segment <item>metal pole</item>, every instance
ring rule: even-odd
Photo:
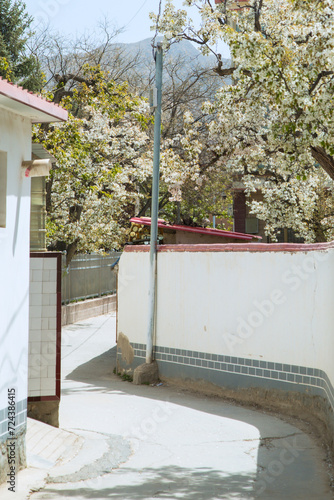
[[[160,149],[161,127],[161,112],[162,90],[162,77],[163,57],[162,44],[158,42],[156,54],[156,77],[157,99],[154,124],[154,144],[153,167],[152,192],[151,217],[150,248],[150,264],[149,287],[149,314],[147,338],[146,357],[146,363],[151,363],[153,360],[153,341],[155,322],[156,298],[156,272],[157,250],[158,226],[159,194],[159,179]]]

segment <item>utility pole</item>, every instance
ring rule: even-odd
[[[153,341],[156,319],[156,288],[157,250],[158,228],[159,194],[160,158],[161,122],[162,83],[163,54],[162,43],[158,42],[155,56],[156,66],[156,95],[154,127],[154,144],[153,167],[152,192],[151,217],[150,248],[149,302],[149,314],[147,338],[146,357],[146,363],[152,363],[153,359]]]

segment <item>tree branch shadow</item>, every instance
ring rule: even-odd
[[[84,481],[81,486],[77,482],[75,490],[68,488],[59,490],[48,487],[44,490],[44,494],[54,494],[59,498],[71,498],[75,492],[75,498],[99,499],[103,498],[108,499],[132,500],[167,499],[180,499],[195,500],[230,499],[235,498],[249,499],[253,498],[252,492],[255,476],[246,474],[225,474],[221,471],[208,468],[187,468],[176,466],[164,466],[160,468],[144,468],[140,470],[128,468],[120,469],[112,473],[115,485],[111,488],[107,488],[100,483],[101,478],[91,481]],[[122,476],[133,474],[140,477],[142,481],[117,485],[118,481],[123,482]]]

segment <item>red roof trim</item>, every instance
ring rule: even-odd
[[[52,103],[41,97],[31,92],[20,87],[5,80],[0,77],[0,95],[11,99],[19,103],[44,113],[57,120],[62,121],[66,121],[68,117],[68,112],[55,103]]]
[[[158,228],[164,228],[173,230],[178,231],[189,232],[199,234],[203,234],[212,236],[216,236],[228,238],[240,239],[250,241],[253,239],[257,239],[261,240],[263,237],[243,233],[221,230],[212,228],[208,228],[194,227],[182,225],[170,225],[163,222],[158,222]],[[134,217],[129,220],[133,223],[151,226],[151,219],[147,218]]]
[[[327,243],[304,244],[284,243],[273,243],[269,244],[265,243],[239,243],[217,244],[192,244],[158,245],[158,252],[279,252],[292,253],[316,251],[325,251],[330,249],[334,249],[334,241]],[[127,245],[123,248],[125,252],[150,252],[150,245]]]

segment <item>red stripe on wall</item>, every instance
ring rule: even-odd
[[[334,248],[334,240],[333,242],[308,244],[290,243],[272,243],[268,244],[264,243],[243,243],[213,244],[198,244],[162,245],[158,246],[158,252],[164,253],[165,252],[253,252],[285,252],[290,253],[299,252],[322,251]],[[150,245],[126,245],[123,252],[150,252]]]

